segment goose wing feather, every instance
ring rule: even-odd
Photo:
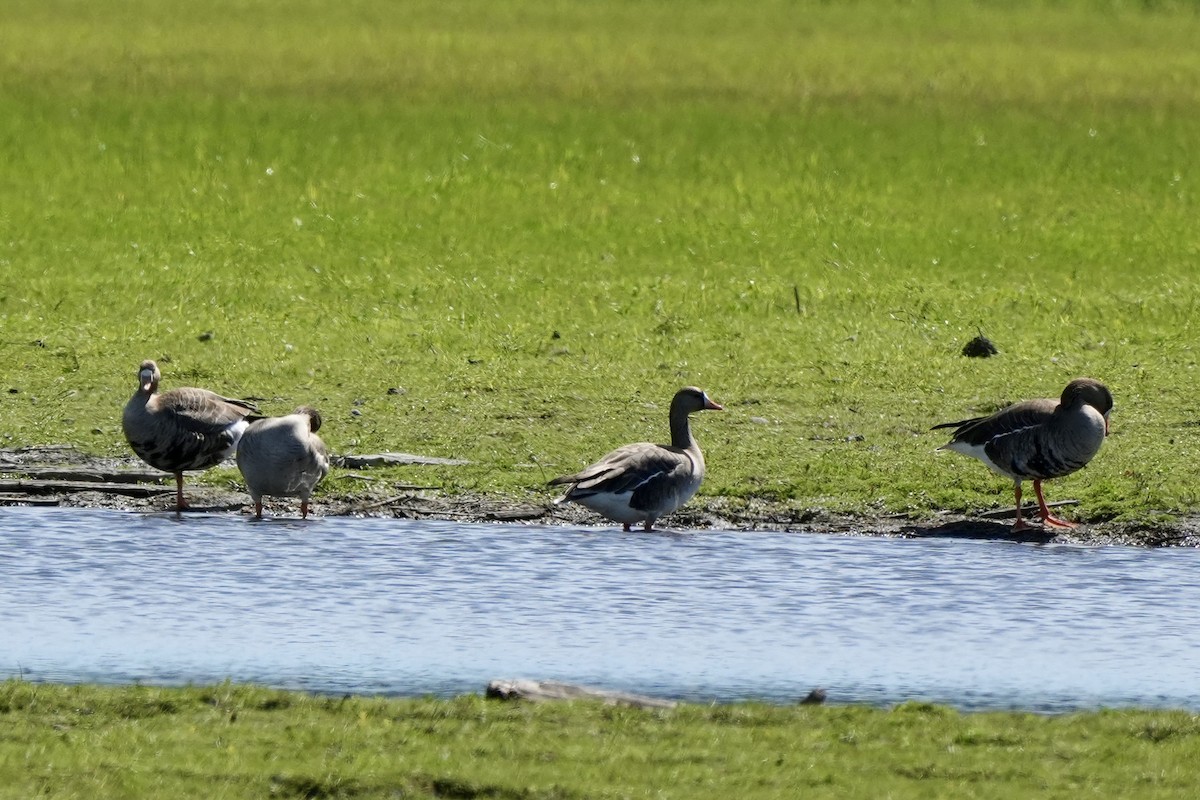
[[[937,425],[934,429],[955,428],[955,434],[950,444],[959,443],[977,447],[984,446],[1000,437],[1008,436],[1024,430],[1042,426],[1049,420],[1058,405],[1058,401],[1049,399],[1037,399],[1017,403],[988,416],[978,417],[957,422]]]
[[[630,506],[640,509],[653,509],[664,496],[676,493],[675,485],[690,472],[693,463],[687,454],[674,448],[646,443],[639,443],[619,448],[579,473],[554,479],[551,484],[572,484],[566,496],[570,499],[579,499],[598,494],[631,494]]]
[[[246,401],[223,397],[207,390],[195,388],[178,388],[158,395],[156,405],[160,411],[171,415],[177,425],[186,431],[206,435],[217,435],[230,425],[255,414],[258,410],[254,404]]]

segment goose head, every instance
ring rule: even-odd
[[[1065,387],[1060,399],[1060,405],[1065,408],[1078,407],[1085,405],[1093,406],[1102,416],[1105,423],[1105,435],[1109,430],[1109,415],[1114,405],[1113,397],[1109,389],[1102,383],[1096,380],[1088,378],[1080,378],[1072,381]]]
[[[320,428],[322,424],[322,418],[318,410],[311,406],[303,405],[295,409],[293,414],[302,415],[306,415],[309,419],[309,428],[312,433],[316,433]]]
[[[677,392],[672,401],[671,408],[672,417],[678,412],[688,414],[703,410],[723,410],[723,406],[712,401],[703,390],[696,387],[685,387]]]
[[[149,394],[156,392],[161,378],[161,374],[154,360],[146,360],[141,363],[138,372],[138,379],[139,391]]]

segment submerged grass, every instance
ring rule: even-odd
[[[1049,717],[1019,713],[960,714],[942,707],[913,703],[890,708],[741,705],[715,706],[686,705],[669,711],[643,711],[581,702],[539,705],[507,704],[471,696],[451,700],[415,699],[327,698],[234,685],[188,688],[55,686],[10,681],[0,684],[0,797],[409,798],[633,798],[932,797],[1183,797],[1193,791],[1200,748],[1200,721],[1183,712],[1104,711]]]
[[[1108,382],[1118,400],[1112,438],[1093,465],[1055,491],[1080,497],[1083,518],[1141,518],[1196,510],[1195,344],[1200,60],[1200,19],[1191,3],[1051,2],[664,3],[346,2],[87,3],[15,0],[0,31],[0,228],[0,435],[15,445],[69,441],[98,454],[126,453],[117,419],[143,357],[163,361],[164,386],[195,385],[261,398],[270,413],[312,402],[325,414],[324,436],[335,451],[403,450],[472,460],[471,467],[395,474],[446,488],[520,495],[626,441],[664,438],[666,403],[680,384],[700,384],[730,410],[695,421],[710,464],[704,493],[783,500],[841,511],[967,509],[1010,502],[1008,485],[968,459],[931,452],[943,440],[926,428],[1031,396],[1055,396],[1068,379],[1086,374]],[[959,349],[982,329],[1001,349],[994,359],[965,360]]]

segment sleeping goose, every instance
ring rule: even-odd
[[[297,497],[301,498],[301,516],[306,519],[309,509],[309,499],[314,488],[329,472],[330,464],[324,443],[317,433],[323,422],[319,412],[310,406],[301,406],[288,416],[261,419],[252,422],[242,437],[237,450],[236,459],[255,505],[255,516],[262,519],[262,496]]]
[[[689,414],[705,409],[722,410],[722,406],[714,402],[699,388],[687,387],[678,391],[672,401],[669,414],[671,445],[636,443],[618,448],[581,472],[556,478],[549,485],[568,485],[567,492],[554,503],[576,502],[623,526],[627,532],[635,522],[642,522],[646,531],[651,531],[656,520],[680,507],[696,493],[706,472],[703,456],[690,431]]]
[[[151,467],[174,473],[177,485],[177,510],[188,507],[183,495],[183,471],[200,470],[212,467],[233,453],[247,424],[247,417],[258,412],[254,403],[224,397],[201,388],[178,388],[157,394],[161,375],[155,362],[147,359],[139,366],[138,377],[139,388],[125,406],[122,421],[125,437],[135,453]]]
[[[1108,433],[1108,418],[1113,405],[1113,396],[1104,384],[1090,378],[1080,378],[1070,382],[1057,400],[1049,398],[1022,401],[988,416],[937,425],[933,429],[954,428],[953,440],[937,449],[948,449],[977,458],[993,470],[1015,481],[1016,520],[1013,531],[1031,528],[1023,519],[1021,507],[1021,483],[1032,479],[1042,522],[1051,526],[1073,528],[1074,524],[1053,516],[1046,505],[1041,486],[1043,480],[1065,476],[1082,468],[1096,455]]]

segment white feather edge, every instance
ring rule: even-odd
[[[986,445],[973,445],[966,442],[958,441],[954,441],[942,446],[937,449],[947,449],[979,460],[996,473],[1012,479],[1016,480],[1016,477],[993,462],[988,456],[985,449]]]

